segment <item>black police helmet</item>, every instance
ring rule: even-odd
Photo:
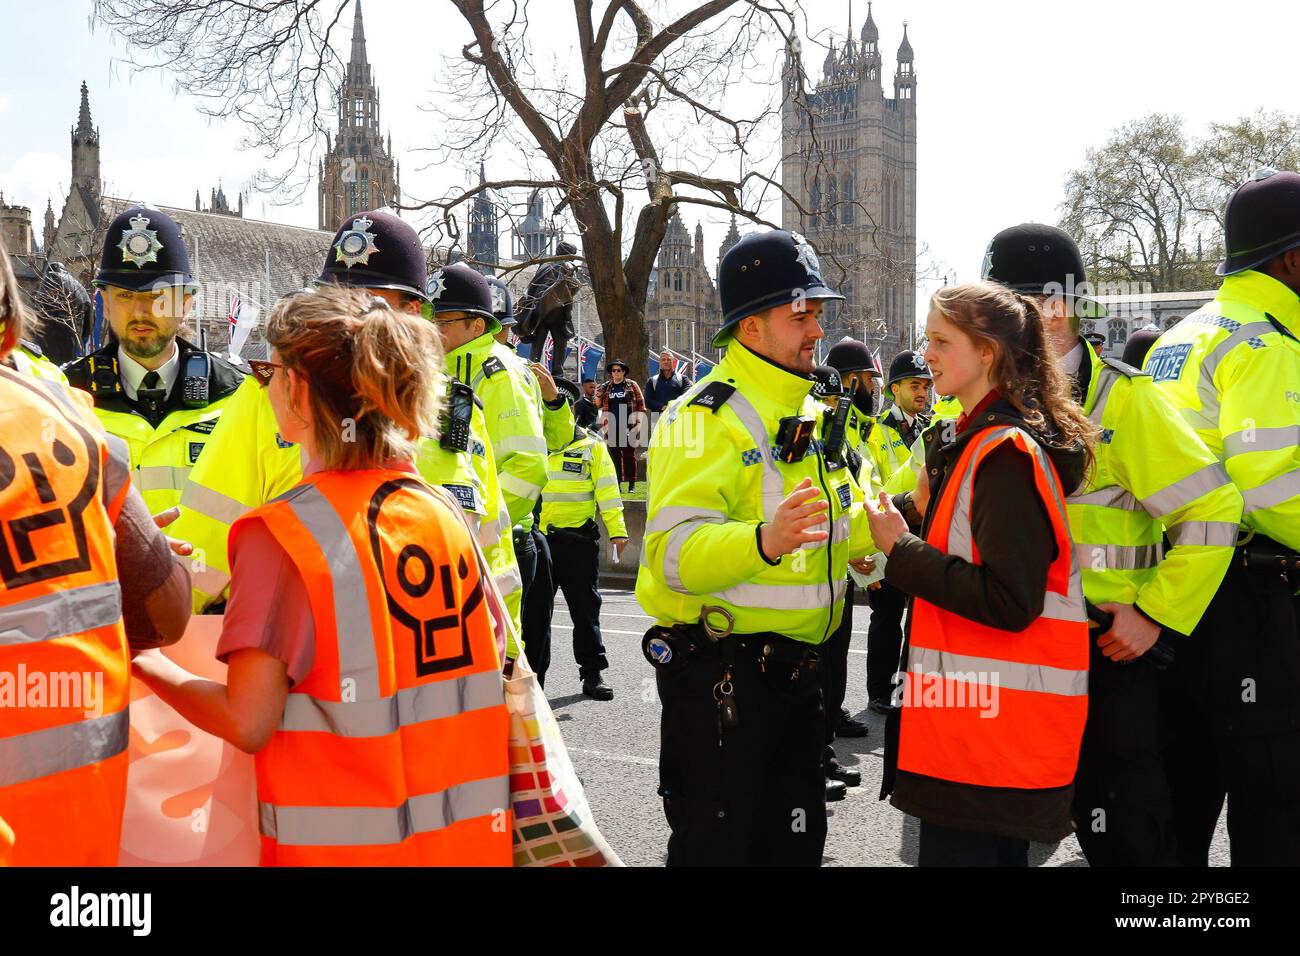
[[[813,371],[813,379],[812,396],[820,400],[831,397],[838,397],[843,395],[843,385],[839,372],[834,368],[828,365],[817,365]]]
[[[985,254],[981,277],[1026,295],[1061,295],[1072,302],[1075,316],[1082,318],[1099,318],[1108,315],[1106,307],[1089,296],[1078,294],[1075,289],[1086,288],[1086,273],[1078,247],[1068,234],[1056,227],[1037,223],[1023,223],[1003,230],[993,237]]]
[[[1128,338],[1125,344],[1121,361],[1135,368],[1141,369],[1147,355],[1156,341],[1162,335],[1162,330],[1152,324],[1134,331]]]
[[[924,357],[920,352],[909,350],[904,350],[894,357],[891,363],[887,386],[899,381],[910,378],[932,380],[932,376]]]
[[[505,282],[494,276],[485,276],[490,288],[492,299],[492,310],[501,327],[514,326],[516,322],[513,307],[513,299],[509,289]]]
[[[1226,276],[1252,269],[1293,248],[1300,247],[1300,175],[1294,172],[1260,169],[1229,198],[1225,213],[1225,237],[1226,257],[1216,270],[1217,275]]]
[[[481,317],[485,320],[487,333],[494,334],[500,330],[501,324],[494,314],[492,288],[483,275],[464,263],[454,263],[435,271],[428,279],[427,294],[436,315],[454,312],[463,312],[473,316]]]
[[[815,249],[798,233],[779,229],[747,234],[729,249],[719,264],[719,287],[724,322],[712,340],[713,348],[723,347],[731,337],[733,329],[743,318],[776,306],[798,301],[823,299],[844,300],[843,296],[829,288],[823,279]]]
[[[561,396],[565,398],[571,406],[577,403],[581,393],[578,386],[569,379],[557,377],[554,380],[556,387]]]
[[[1102,350],[1106,344],[1107,339],[1104,334],[1096,332],[1089,332],[1082,335],[1083,338],[1098,351]]]
[[[630,374],[630,368],[626,362],[616,359],[607,363],[606,369],[607,373],[611,372],[615,367],[621,367],[626,375]]]
[[[118,214],[109,225],[104,239],[99,266],[92,284],[98,286],[110,286],[137,291],[169,286],[197,287],[192,276],[189,255],[178,224],[162,211],[145,206],[133,206]]]
[[[866,371],[873,375],[880,376],[881,370],[878,361],[865,344],[850,337],[845,337],[828,351],[826,364],[838,371],[844,379],[849,373]]]
[[[345,286],[402,291],[425,301],[427,268],[425,251],[414,228],[393,214],[379,211],[367,211],[349,217],[341,224],[328,251],[323,269],[315,283],[322,285],[334,283]]]

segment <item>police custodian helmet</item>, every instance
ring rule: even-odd
[[[843,393],[843,384],[839,372],[834,368],[828,365],[816,365],[813,371],[813,384],[811,393],[814,398],[822,401],[831,397],[841,397]]]
[[[877,359],[864,343],[846,336],[830,349],[826,358],[826,364],[839,372],[842,378],[853,372],[865,371],[876,376],[882,375]]]
[[[104,240],[98,269],[92,283],[97,286],[111,286],[136,291],[172,286],[194,287],[189,255],[177,223],[161,211],[145,206],[133,206],[118,214],[109,225]]]
[[[487,334],[494,334],[500,330],[501,324],[494,313],[492,287],[484,276],[463,262],[459,262],[439,268],[428,278],[427,295],[436,316],[453,312],[462,312],[485,319]]]
[[[557,377],[553,380],[560,396],[567,400],[570,406],[576,405],[581,393],[579,387],[570,380],[561,377]]]
[[[1216,270],[1218,276],[1227,276],[1257,267],[1293,248],[1300,247],[1300,176],[1293,172],[1281,172],[1271,169],[1260,169],[1229,198],[1225,213],[1225,239],[1226,257]]]
[[[516,321],[513,308],[513,298],[507,285],[503,280],[490,275],[485,277],[491,289],[492,301],[492,311],[502,328],[515,325]]]
[[[992,238],[985,255],[981,272],[982,279],[1000,284],[1024,295],[1061,295],[1072,302],[1075,316],[1083,318],[1099,318],[1108,315],[1106,307],[1089,296],[1076,292],[1081,288],[1087,290],[1084,265],[1077,246],[1067,233],[1055,227],[1037,223],[1023,223],[1003,230]]]
[[[711,341],[714,348],[722,348],[730,338],[733,329],[743,318],[776,306],[797,301],[822,299],[843,300],[843,296],[828,287],[822,276],[816,252],[800,233],[777,229],[745,235],[728,250],[719,266],[719,288],[724,322]]]
[[[887,385],[909,378],[932,380],[932,375],[925,360],[920,352],[909,350],[904,350],[896,355],[891,363]]]
[[[348,217],[338,229],[326,257],[324,268],[315,282],[319,285],[335,284],[372,289],[389,289],[407,293],[421,300],[426,300],[425,286],[427,274],[425,251],[414,228],[393,214],[379,211],[366,211]]]

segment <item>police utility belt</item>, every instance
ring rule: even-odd
[[[1249,570],[1267,574],[1280,574],[1286,576],[1293,583],[1300,583],[1300,555],[1270,538],[1252,532],[1236,546],[1233,559]]]

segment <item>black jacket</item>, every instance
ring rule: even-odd
[[[971,512],[972,535],[982,563],[975,565],[934,548],[923,540],[934,511],[932,506],[918,534],[904,534],[894,546],[886,566],[886,581],[908,594],[985,625],[1013,632],[1023,631],[1042,613],[1048,567],[1057,556],[1049,515],[1035,488],[1032,463],[1008,445],[991,452],[976,474]],[[980,787],[897,770],[899,712],[887,721],[883,794],[897,807],[928,822],[953,828],[1047,842],[1059,840],[1071,833],[1072,785],[1048,791]],[[1065,496],[1074,491],[1085,479],[1086,452],[1080,444],[1063,447],[1050,437],[1028,427],[1019,411],[1007,400],[997,400],[970,427],[945,446],[939,440],[940,428],[926,432],[926,476],[930,483],[932,505],[941,499],[949,472],[969,441],[985,428],[1014,424],[1031,433],[1055,465]],[[911,615],[906,636],[910,645]]]
[[[672,376],[666,379],[659,372],[646,381],[644,393],[648,410],[655,413],[664,411],[668,404],[685,393],[689,386],[680,372],[675,370]]]

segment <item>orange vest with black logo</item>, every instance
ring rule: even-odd
[[[279,728],[256,759],[263,865],[510,865],[508,718],[496,642],[471,538],[465,526],[416,476],[399,470],[316,473],[285,495],[241,517],[232,528],[230,549],[247,523],[261,520],[293,561],[306,586],[316,631],[313,669],[289,694]]]
[[[1043,613],[1023,631],[1013,632],[983,625],[918,598],[913,602],[898,751],[898,770],[968,785],[1033,790],[1065,787],[1074,779],[1087,712],[1088,636],[1082,588],[1070,541],[1064,498],[1056,472],[1047,455],[1027,433],[1015,427],[986,428],[969,441],[948,478],[926,534],[927,542],[945,553],[980,564],[970,524],[975,477],[982,462],[996,448],[1008,442],[1033,461],[1036,488],[1051,521],[1058,554],[1049,568]]]
[[[129,652],[121,617],[121,597],[115,564],[113,527],[129,489],[129,456],[123,443],[106,435],[84,399],[64,386],[21,375],[0,366],[0,816],[13,831],[13,865],[113,865],[117,862],[127,774]]]

